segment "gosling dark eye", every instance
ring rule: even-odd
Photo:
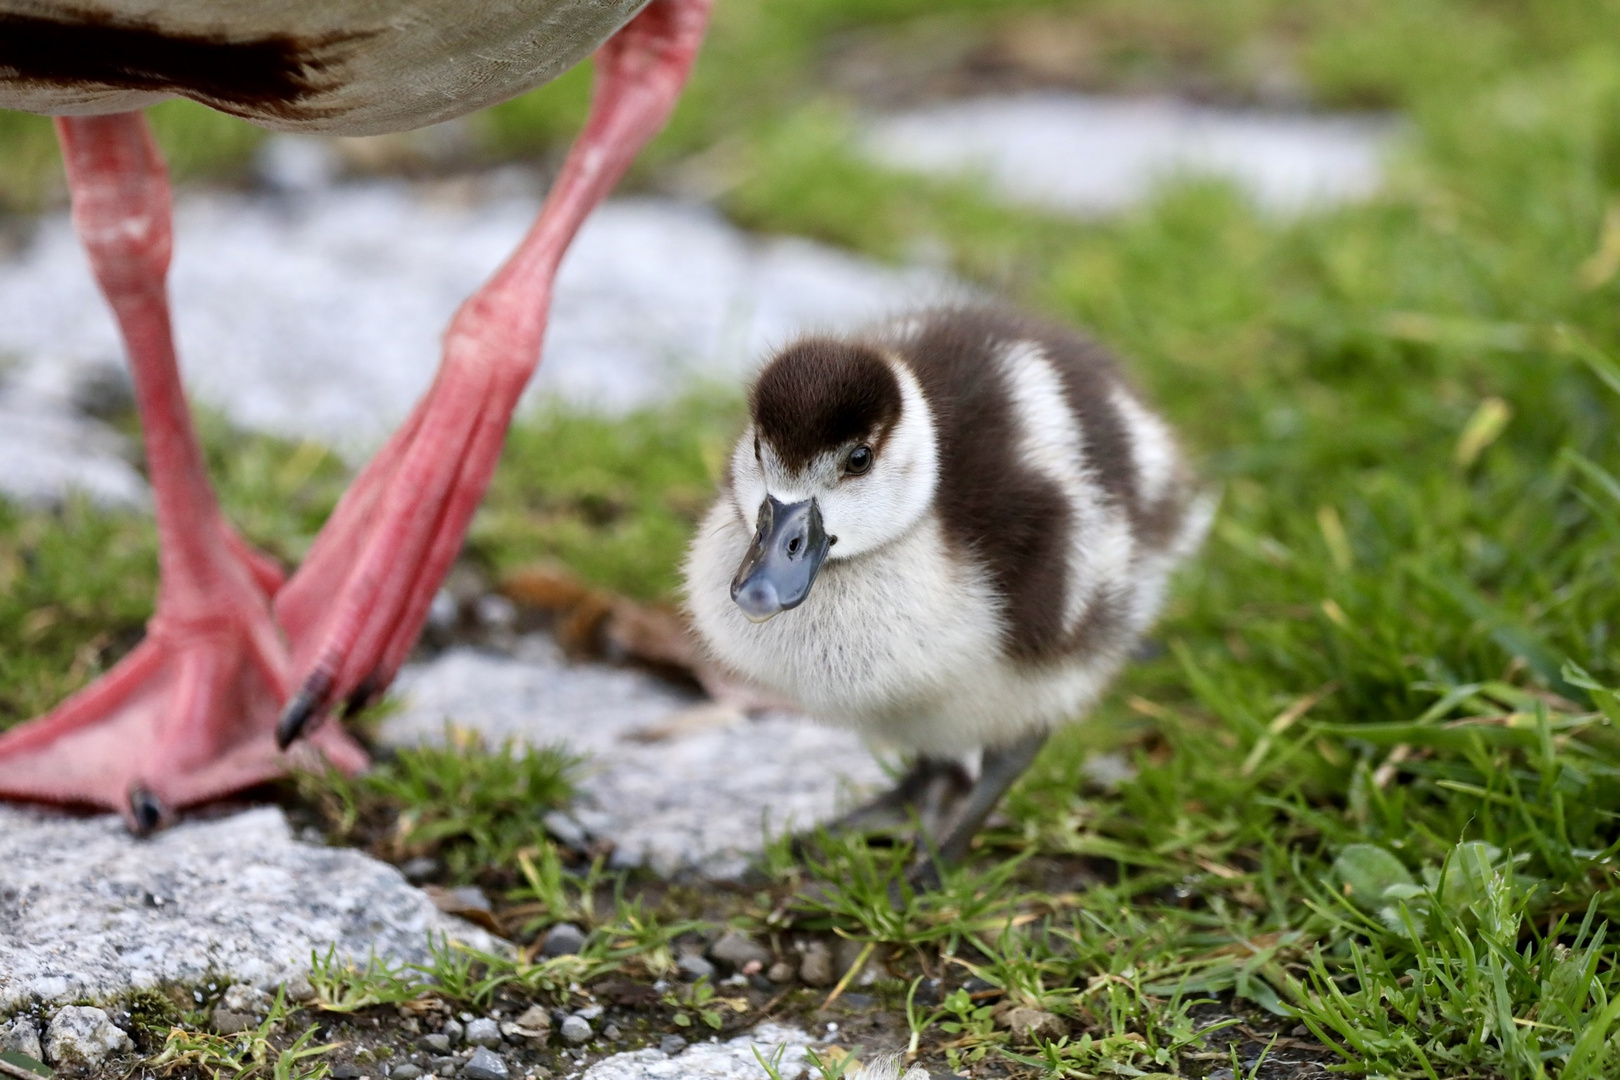
[[[845,461],[845,475],[857,476],[867,473],[872,465],[874,456],[870,447],[862,445],[852,450]]]

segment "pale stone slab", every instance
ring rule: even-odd
[[[494,746],[510,738],[534,745],[560,744],[591,758],[573,815],[593,836],[613,840],[617,865],[647,865],[659,873],[731,878],[743,872],[767,835],[823,821],[887,781],[877,761],[853,734],[788,715],[773,715],[694,730],[652,742],[637,741],[637,733],[669,723],[697,705],[648,675],[599,665],[569,665],[548,637],[527,638],[515,659],[462,647],[403,671],[395,687],[405,707],[384,722],[381,741],[394,747],[441,739],[447,723],[480,732]]]
[[[427,961],[430,935],[448,935],[483,950],[499,947],[487,933],[443,914],[394,868],[360,853],[295,840],[279,808],[258,808],[212,820],[190,820],[146,839],[135,839],[116,816],[79,817],[0,804],[0,1009],[83,998],[104,1001],[136,988],[219,979],[271,986],[308,969],[312,952],[330,948],[363,961],[372,954],[398,961]]]
[[[898,167],[945,175],[969,173],[984,176],[993,191],[1011,200],[1083,217],[1117,213],[1145,200],[1162,181],[1180,175],[1211,175],[1232,179],[1268,211],[1289,214],[1367,197],[1378,189],[1398,128],[1388,117],[1285,113],[1210,107],[1167,98],[1116,98],[1067,93],[1034,93],[946,102],[868,121],[862,146],[874,159]]]

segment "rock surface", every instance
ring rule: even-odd
[[[1145,199],[1160,181],[1177,174],[1213,175],[1232,179],[1268,210],[1285,213],[1370,195],[1381,181],[1381,161],[1391,146],[1396,127],[1388,118],[1274,113],[1215,108],[1164,98],[1114,98],[1062,93],[1041,93],[946,102],[869,122],[862,142],[868,154],[885,164],[936,174],[980,172],[1000,196],[1060,212],[1089,216],[1119,212]]]
[[[442,332],[457,307],[508,255],[529,225],[540,194],[528,178],[506,183],[496,176],[482,190],[373,181],[300,192],[296,197],[192,192],[178,202],[170,288],[186,381],[198,401],[218,408],[244,427],[325,441],[355,455],[372,449],[406,415],[437,369]],[[939,278],[901,273],[805,240],[751,238],[702,205],[632,198],[610,202],[591,216],[561,269],[541,368],[529,394],[617,410],[662,401],[693,389],[693,379],[739,381],[765,347],[807,326],[845,326],[943,292]],[[0,394],[0,464],[15,457],[30,467],[4,489],[31,499],[49,492],[63,470],[107,500],[139,499],[140,484],[84,422],[58,407],[18,429],[37,401],[124,361],[121,343],[65,213],[43,218],[22,254],[0,263],[0,355],[19,390],[13,407]]]
[[[296,842],[279,808],[259,808],[217,819],[188,821],[145,840],[133,839],[116,816],[80,818],[0,804],[0,1010],[40,1001],[100,1000],[166,980],[193,981],[224,976],[265,988],[307,969],[311,952],[335,945],[340,954],[426,961],[429,933],[448,933],[481,949],[497,945],[485,932],[443,915],[395,870],[358,852]]]
[[[78,490],[97,504],[108,507],[143,508],[149,504],[148,486],[129,461],[130,445],[109,427],[81,413],[73,400],[73,377],[88,378],[87,373],[48,369],[43,364],[23,369],[0,349],[0,492],[30,504],[56,504],[68,490]]]
[[[529,637],[512,658],[461,647],[403,671],[395,687],[405,706],[384,721],[379,737],[385,745],[402,746],[443,739],[446,723],[481,732],[492,746],[512,737],[534,746],[560,743],[592,757],[572,815],[594,835],[614,842],[617,866],[647,865],[663,875],[690,872],[710,877],[734,877],[746,869],[748,856],[760,848],[766,827],[775,832],[827,819],[857,795],[886,783],[881,767],[854,735],[784,715],[708,728],[651,743],[634,740],[636,733],[665,722],[694,703],[649,675],[597,665],[569,665],[549,637]]]
[[[802,1030],[767,1023],[749,1033],[724,1043],[698,1043],[687,1047],[674,1057],[653,1049],[617,1054],[594,1065],[583,1073],[582,1080],[726,1080],[757,1080],[763,1073],[753,1051],[756,1046],[760,1056],[769,1062],[779,1046],[785,1047],[779,1065],[781,1074],[791,1078],[807,1065],[805,1050],[812,1040]]]

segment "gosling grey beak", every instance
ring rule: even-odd
[[[815,499],[785,505],[767,494],[759,510],[757,531],[731,585],[731,596],[751,622],[762,622],[803,602],[830,547]]]

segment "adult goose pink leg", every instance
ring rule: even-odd
[[[388,685],[422,626],[429,604],[456,554],[493,473],[516,402],[538,363],[555,274],[564,253],[583,221],[620,177],[642,145],[664,124],[684,83],[706,24],[711,0],[655,0],[598,50],[591,113],[535,223],[513,257],[458,311],[446,335],[443,362],[433,386],[412,416],[351,488],[296,575],[275,598],[276,615],[291,639],[299,689],[282,718],[278,735],[285,746],[331,710],[335,703],[360,703]]]
[[[156,609],[143,642],[104,677],[51,712],[0,737],[0,796],[114,807],[140,832],[157,825],[169,810],[202,802],[283,773],[287,764],[273,740],[274,722],[288,691],[290,660],[268,604],[282,577],[272,561],[249,547],[225,524],[210,485],[183,394],[172,340],[165,284],[171,245],[169,191],[162,160],[139,113],[57,120],[72,197],[74,221],[102,289],[118,321],[130,357],[152,484],[160,543],[161,586]],[[351,770],[364,766],[365,754],[336,729],[319,741],[332,761]]]

